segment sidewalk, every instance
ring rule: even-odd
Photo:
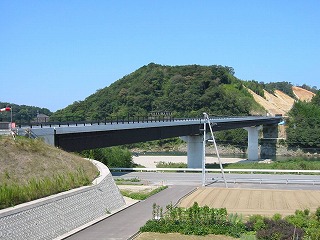
[[[152,205],[155,203],[159,205],[165,209],[165,206],[171,203],[174,204],[178,202],[181,198],[196,188],[193,186],[169,186],[168,188],[154,195],[143,201],[137,202],[129,201],[124,208],[118,210],[116,214],[114,213],[108,216],[104,219],[97,220],[89,226],[84,227],[69,237],[66,236],[62,236],[58,239],[79,240],[101,240],[106,239],[127,240],[139,231],[140,227],[144,225],[146,221],[152,218]]]
[[[65,239],[72,235],[85,229],[99,222],[104,220],[109,217],[110,217],[115,214],[139,202],[139,200],[135,200],[127,197],[124,197],[126,204],[120,208],[112,212],[94,220],[84,225],[58,237],[53,240],[60,240]]]

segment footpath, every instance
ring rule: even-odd
[[[143,201],[140,201],[134,204],[133,202],[127,204],[127,208],[123,208],[118,212],[104,219],[84,228],[70,236],[62,239],[75,240],[112,240],[124,240],[131,239],[147,221],[152,218],[152,207],[154,203],[161,206],[165,211],[165,207],[170,203],[175,204],[183,197],[195,189],[195,186],[169,186],[168,188],[154,195]]]

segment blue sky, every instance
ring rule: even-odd
[[[0,0],[0,74],[1,86],[0,101],[43,107],[55,111],[63,108],[75,101],[83,100],[90,95],[150,62],[166,65],[185,65],[189,64],[230,66],[234,68],[236,77],[245,80],[253,80],[266,82],[287,81],[297,85],[305,84],[320,88],[319,70],[320,66],[320,0],[314,0],[182,0],[114,0],[89,1],[79,0],[57,1],[29,1]]]

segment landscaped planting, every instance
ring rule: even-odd
[[[261,215],[253,215],[247,220],[243,220],[242,217],[236,214],[228,214],[225,208],[216,209],[205,206],[201,208],[196,202],[192,207],[188,208],[175,207],[168,205],[165,213],[158,205],[154,204],[152,212],[153,218],[146,223],[140,230],[142,232],[179,233],[187,235],[202,235],[215,234],[226,235],[242,239],[273,240],[299,240],[301,239],[316,240],[320,239],[320,206],[314,214],[307,209],[303,211],[298,210],[292,215],[282,218],[280,214],[275,214],[272,218],[268,218]]]

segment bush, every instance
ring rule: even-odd
[[[277,221],[265,218],[264,220],[265,226],[264,228],[257,231],[257,236],[256,234],[257,239],[266,240],[286,240],[297,239],[295,240],[303,239],[304,232],[301,228],[297,227],[290,223],[284,220],[279,220]]]
[[[229,235],[235,237],[240,237],[241,234],[245,232],[245,228],[243,222],[239,219],[238,215],[233,215],[229,218],[225,208],[218,209],[212,208],[206,207],[208,206],[201,207],[196,203],[191,207],[186,209],[178,207],[174,207],[171,205],[166,205],[166,214],[159,220],[156,219],[148,221],[146,225],[140,229],[140,231],[163,232],[178,232],[182,234],[189,235],[196,235],[219,234]],[[154,210],[153,211],[153,215],[157,215]],[[157,208],[155,205],[153,209]]]
[[[92,159],[94,159],[103,163],[109,167],[126,167],[130,168],[134,167],[134,164],[132,159],[132,155],[129,150],[124,148],[118,147],[110,147],[108,148],[101,148],[89,150],[82,151],[80,154],[84,157]]]

